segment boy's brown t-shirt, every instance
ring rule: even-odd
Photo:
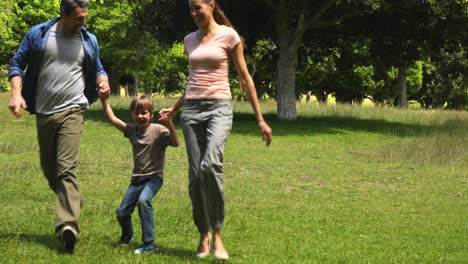
[[[124,132],[124,136],[127,137],[132,145],[134,166],[132,173],[133,177],[158,175],[158,176],[162,177],[165,163],[165,151],[170,142],[170,133],[168,129],[161,125],[152,123],[144,132],[133,124],[127,124]]]

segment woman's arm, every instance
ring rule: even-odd
[[[268,146],[271,142],[272,138],[272,130],[265,121],[262,114],[255,87],[253,80],[248,71],[245,60],[243,52],[243,47],[242,43],[238,43],[231,52],[231,57],[236,68],[239,77],[241,88],[245,91],[249,98],[252,107],[255,113],[263,138]]]
[[[167,119],[170,118],[171,120],[183,105],[185,93],[169,108],[161,109],[159,112],[159,121],[168,122]]]

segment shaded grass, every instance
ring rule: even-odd
[[[468,216],[467,183],[468,116],[466,112],[416,111],[348,106],[298,105],[299,117],[295,122],[277,121],[274,114],[275,104],[263,102],[262,107],[274,132],[273,144],[268,148],[262,145],[255,119],[247,103],[236,103],[234,127],[226,146],[225,173],[227,215],[224,236],[233,263],[467,263]],[[213,257],[200,261],[193,257],[197,242],[197,233],[191,219],[191,207],[187,190],[185,146],[168,149],[164,185],[154,202],[157,241],[162,248],[161,253],[145,256],[134,256],[132,250],[113,246],[120,232],[114,215],[128,184],[131,170],[131,150],[127,140],[105,120],[99,105],[95,104],[86,114],[79,168],[80,185],[86,200],[81,219],[82,238],[74,256],[63,255],[60,243],[53,238],[54,199],[39,169],[34,117],[25,116],[19,121],[9,114],[6,108],[0,109],[0,171],[1,175],[0,188],[0,257],[3,263],[151,263],[174,263],[213,262]],[[113,99],[111,103],[119,116],[130,122],[127,99]],[[136,235],[132,248],[138,245],[141,235],[138,216],[134,213]],[[170,105],[173,101],[156,99],[157,109]],[[0,95],[0,102],[6,105],[7,95]]]

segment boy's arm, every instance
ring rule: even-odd
[[[176,130],[174,126],[171,118],[169,116],[166,123],[170,133],[170,145],[174,147],[178,147],[180,144],[178,135]]]
[[[110,93],[110,89],[102,88],[99,91],[99,97],[101,101],[103,109],[107,117],[112,124],[118,129],[123,132],[126,127],[127,126],[125,122],[116,117],[111,107],[108,102],[108,100]]]

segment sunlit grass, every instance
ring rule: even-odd
[[[235,118],[232,132],[226,145],[225,176],[227,216],[224,238],[233,263],[464,263],[468,258],[467,234],[468,112],[408,110],[335,104],[297,103],[298,119],[293,122],[277,121],[276,116],[276,102],[262,102],[262,108],[274,134],[272,145],[268,148],[263,145],[249,102],[234,102]],[[194,252],[197,244],[197,232],[192,222],[187,186],[187,164],[184,143],[178,148],[168,148],[164,186],[153,202],[155,209],[156,241],[162,249],[160,253],[144,256],[134,256],[132,250],[141,240],[138,213],[134,212],[135,238],[131,248],[117,248],[114,244],[120,234],[115,213],[128,184],[132,165],[131,149],[127,139],[107,122],[98,102],[87,111],[80,156],[79,180],[86,202],[81,218],[82,238],[73,256],[62,254],[60,243],[53,238],[54,197],[40,171],[34,117],[26,114],[20,119],[14,118],[7,110],[8,94],[0,94],[0,121],[2,125],[0,129],[0,260],[4,263],[185,263],[214,261],[212,255],[205,261],[196,260]],[[110,98],[115,112],[126,121],[130,121],[128,110],[129,98]],[[169,106],[177,99],[154,97],[156,110]],[[180,127],[176,118],[177,131],[182,139]]]

